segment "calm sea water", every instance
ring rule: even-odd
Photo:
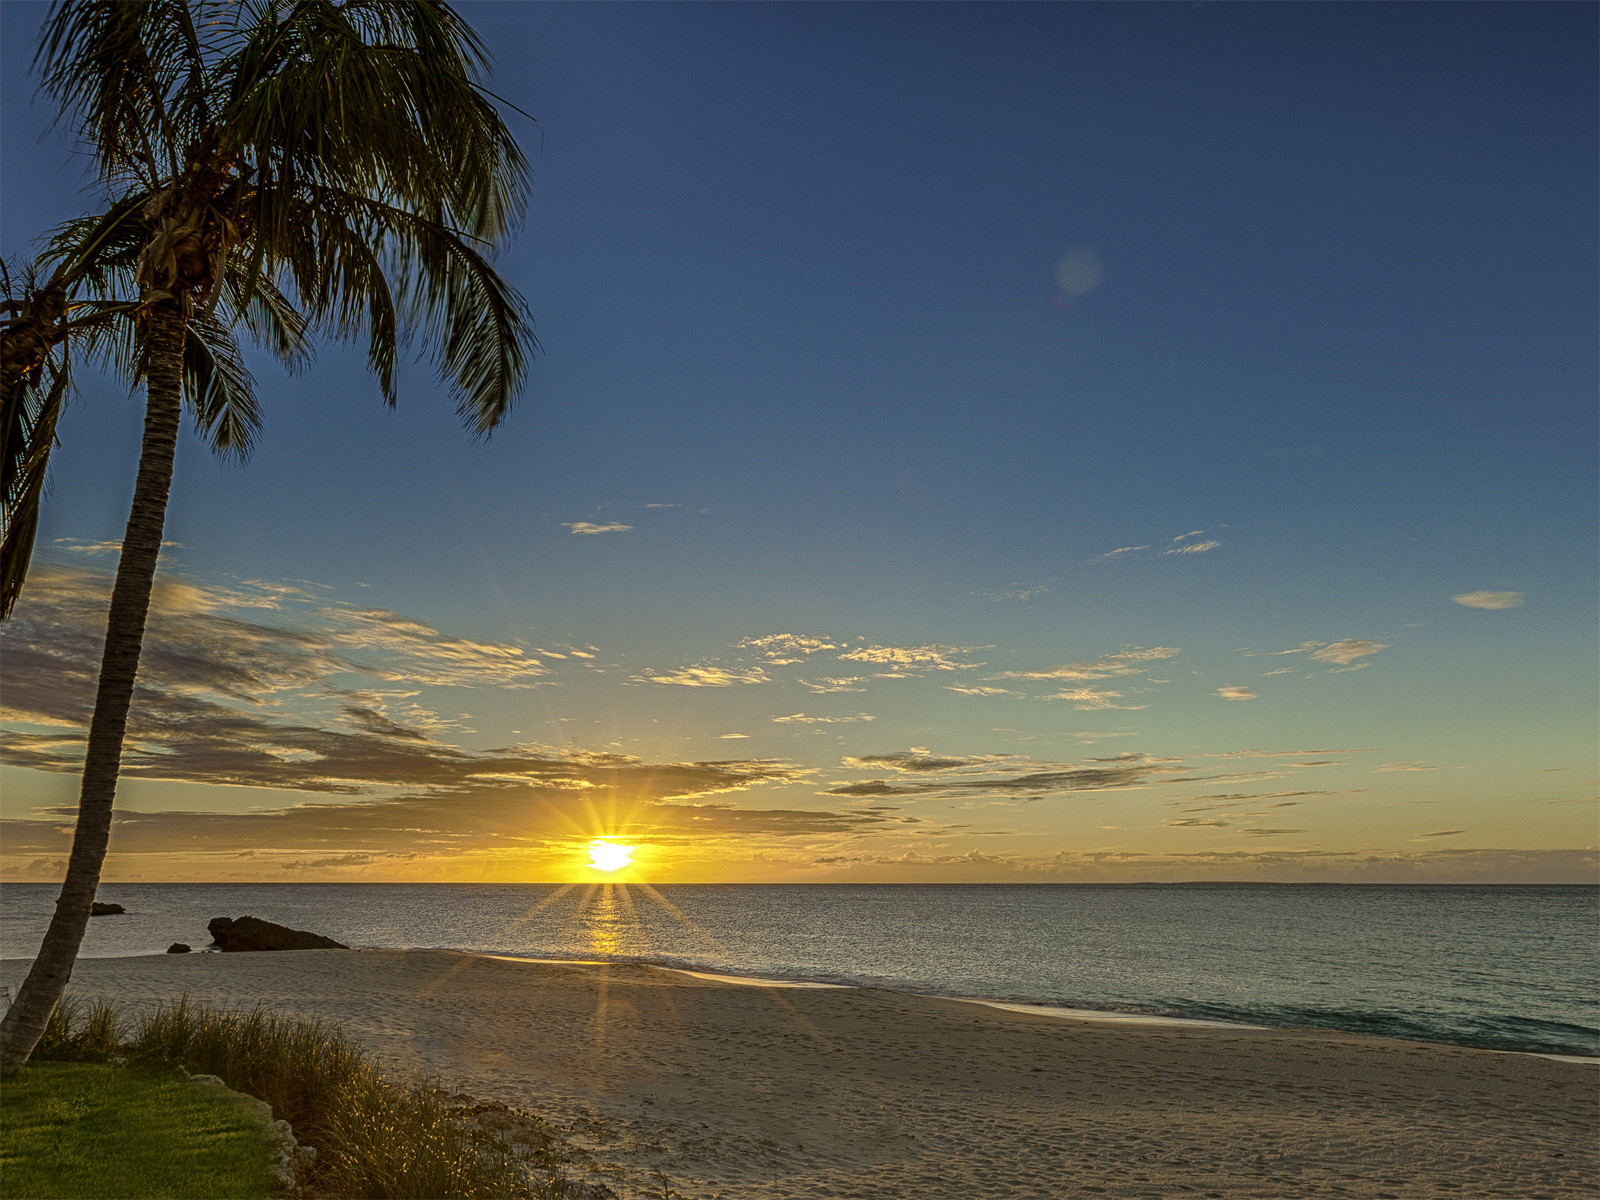
[[[249,914],[334,937],[353,946],[450,948],[521,956],[652,963],[736,974],[873,986],[968,997],[1211,1018],[1288,1027],[1327,1028],[1485,1047],[1592,1055],[1600,1052],[1600,887],[1511,887],[1251,885],[697,885],[558,888],[550,885],[123,885],[104,885],[99,898],[125,905],[128,915],[93,919],[83,953],[98,957],[162,952],[174,940],[202,947],[209,918]],[[54,885],[0,886],[0,955],[31,958],[54,904]]]

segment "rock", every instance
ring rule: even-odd
[[[345,945],[334,940],[310,932],[297,930],[247,915],[236,919],[222,917],[214,918],[208,922],[208,929],[216,945],[223,951],[267,951],[321,949],[348,949]]]
[[[126,910],[120,904],[101,902],[96,901],[91,904],[90,916],[95,916],[124,914]]]
[[[191,947],[187,944],[175,942],[167,948],[166,953],[172,954],[187,953],[191,952]]]

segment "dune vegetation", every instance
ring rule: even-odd
[[[363,1049],[333,1026],[262,1010],[236,1011],[191,1004],[186,997],[134,1018],[105,1001],[85,1008],[68,1000],[57,1008],[28,1066],[6,1083],[4,1197],[248,1197],[281,1194],[285,1185],[271,1182],[271,1150],[259,1108],[228,1103],[225,1091],[193,1087],[186,1074],[216,1076],[229,1088],[265,1102],[300,1143],[292,1191],[300,1195],[381,1199],[508,1197],[548,1200],[591,1193],[563,1178],[558,1136],[537,1118],[496,1105],[479,1104],[426,1081],[401,1082],[388,1077]]]

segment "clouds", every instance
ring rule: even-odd
[[[420,703],[417,687],[339,688],[331,680],[357,674],[429,684],[519,686],[547,671],[512,645],[458,638],[386,610],[300,606],[312,628],[286,628],[248,619],[228,610],[242,602],[281,612],[283,597],[168,580],[158,589],[121,767],[124,777],[205,785],[242,786],[323,798],[250,813],[119,812],[112,845],[118,854],[317,853],[323,865],[359,865],[362,856],[447,855],[611,832],[642,836],[832,836],[890,821],[886,814],[740,808],[706,798],[805,780],[807,769],[773,759],[649,763],[625,754],[521,745],[471,751],[443,740],[458,727]],[[40,568],[6,632],[6,762],[46,773],[78,773],[92,703],[107,578],[82,569]],[[66,812],[4,824],[8,858],[58,856],[71,830]],[[697,667],[704,687],[716,669]]]
[[[910,751],[849,757],[844,760],[846,765],[862,769],[888,768],[900,772],[917,774],[952,771],[963,768],[984,767],[1008,756],[996,755],[963,757],[959,756],[936,756],[923,747],[914,747]]]
[[[999,680],[1070,682],[1091,681],[1143,675],[1150,669],[1149,664],[1176,657],[1182,652],[1176,647],[1150,647],[1130,646],[1092,661],[1069,663],[1047,668],[1003,672],[988,678]],[[1125,696],[1121,690],[1089,687],[1064,688],[1038,697],[1048,701],[1068,701],[1079,711],[1095,711],[1112,709],[1137,710],[1147,706],[1117,703]],[[967,694],[1008,694],[1005,689],[967,688]]]
[[[705,666],[692,666],[666,672],[649,671],[634,677],[635,681],[693,687],[726,687],[736,685],[749,685],[770,683],[771,679],[763,669],[756,667],[741,669],[709,665]]]
[[[1137,546],[1127,546],[1111,550],[1086,561],[1093,563],[1109,561],[1124,555],[1132,554],[1152,549],[1150,545],[1139,545]]]
[[[976,651],[994,649],[934,643],[903,644],[784,632],[743,638],[733,647],[749,655],[734,665],[699,665],[669,670],[648,670],[632,678],[639,682],[677,683],[687,686],[718,687],[738,683],[796,684],[814,695],[863,691],[877,681],[917,679],[946,672],[973,671],[986,665],[970,658]],[[1143,704],[1124,703],[1124,691],[1086,686],[1062,688],[1047,692],[1001,686],[1005,683],[1085,683],[1146,675],[1153,664],[1179,656],[1177,647],[1131,645],[1098,658],[1041,668],[1004,671],[984,677],[984,683],[944,684],[945,690],[977,698],[1013,697],[1067,702],[1084,711],[1143,709]],[[884,668],[870,673],[806,676],[789,675],[780,669],[803,664],[819,665],[819,660]]]
[[[399,726],[425,734],[443,727],[434,713],[414,700],[420,687],[523,689],[553,682],[552,667],[512,644],[451,636],[425,623],[381,609],[363,609],[324,601],[314,589],[247,583],[212,588],[162,574],[154,589],[130,732],[135,753],[140,737],[193,721],[221,721],[243,709],[271,710],[282,720],[291,712],[306,721],[351,724],[395,736]],[[85,568],[41,565],[35,569],[22,601],[1,634],[6,662],[5,720],[38,728],[77,729],[87,725],[98,673],[110,576]],[[347,684],[365,680],[401,685],[386,689],[353,689]]]
[[[1524,593],[1509,591],[1485,591],[1481,590],[1453,596],[1453,602],[1467,607],[1486,610],[1502,610],[1520,606],[1524,600]]]
[[[1240,701],[1258,698],[1258,693],[1252,691],[1245,687],[1236,685],[1217,687],[1216,694],[1222,699],[1228,701]]]
[[[1072,663],[1039,670],[1004,672],[992,677],[998,679],[1043,680],[1095,680],[1140,674],[1150,670],[1146,664],[1179,656],[1181,649],[1174,647],[1159,647],[1145,648],[1130,645],[1121,651],[1103,656],[1096,661]]]
[[[1123,705],[1115,702],[1124,695],[1116,690],[1088,688],[1076,688],[1063,690],[1043,697],[1047,701],[1063,700],[1072,702],[1074,708],[1080,711],[1095,711],[1115,709],[1134,711],[1148,706],[1142,705]]]
[[[1214,539],[1195,541],[1190,539],[1200,538],[1209,531],[1203,529],[1191,531],[1175,536],[1159,551],[1149,544],[1131,545],[1122,547],[1106,552],[1087,560],[1088,564],[1101,563],[1127,557],[1141,557],[1192,556],[1207,553],[1223,546],[1221,541]]]
[[[960,656],[969,652],[961,647],[938,645],[900,646],[872,644],[838,655],[841,660],[887,666],[902,670],[915,669],[929,669],[946,671],[969,669],[984,664],[961,661]]]
[[[859,713],[852,716],[809,716],[802,712],[784,716],[770,718],[774,723],[785,724],[830,724],[868,722],[876,720],[874,715],[866,713]]]
[[[1009,755],[955,756],[935,755],[920,746],[909,751],[847,757],[844,764],[858,770],[886,769],[911,779],[899,780],[880,778],[837,784],[821,794],[852,797],[930,797],[955,798],[986,796],[1031,800],[1054,794],[1103,791],[1146,787],[1156,783],[1193,780],[1182,761],[1129,753],[1108,758],[1091,758],[1082,763],[1054,763]]]
[[[738,643],[738,649],[754,649],[770,664],[780,666],[802,662],[811,655],[819,652],[843,648],[841,643],[820,637],[782,633],[753,638],[745,638]]]
[[[905,645],[870,643],[853,645],[850,639],[808,634],[780,633],[744,638],[733,647],[750,655],[734,666],[700,665],[669,670],[648,670],[636,676],[635,680],[718,688],[738,683],[793,682],[815,694],[861,691],[874,680],[919,678],[926,672],[970,670],[984,665],[964,660],[970,648],[935,644]],[[870,674],[830,675],[813,678],[774,677],[769,671],[813,661],[818,658],[888,668]]]
[[[1386,644],[1370,640],[1344,639],[1310,650],[1310,657],[1317,661],[1346,666],[1361,658],[1373,655],[1387,648]]]
[[[1330,673],[1339,673],[1363,669],[1372,664],[1357,661],[1377,654],[1388,648],[1388,644],[1368,639],[1356,639],[1346,638],[1334,642],[1308,641],[1290,649],[1272,652],[1277,656],[1304,654],[1314,661],[1331,664]],[[1284,673],[1280,670],[1264,674],[1275,674]]]
[[[517,762],[524,769],[534,762],[551,773],[539,778],[478,780],[469,786],[342,803],[305,803],[249,813],[121,812],[113,819],[113,855],[233,855],[252,850],[259,856],[313,853],[328,855],[455,856],[490,850],[523,851],[605,835],[669,841],[713,837],[779,839],[845,835],[895,822],[887,812],[741,808],[698,798],[796,778],[793,769],[767,761],[608,765],[522,755]],[[4,821],[6,855],[19,858],[60,854],[71,835],[65,812],[42,819]]]
[[[566,527],[570,528],[574,535],[596,535],[610,533],[631,531],[634,527],[626,524],[618,523],[610,523],[602,524],[584,521],[568,523],[561,523]]]
[[[849,677],[825,677],[814,680],[796,680],[811,693],[826,694],[846,692],[857,692],[865,690],[862,685],[870,680],[871,676],[853,676]]]

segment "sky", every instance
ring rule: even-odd
[[[619,878],[655,882],[1177,881],[1588,882],[1596,879],[1596,8],[1577,4],[1374,5],[462,4],[497,56],[492,82],[534,167],[530,212],[497,266],[528,299],[543,347],[515,412],[487,442],[472,441],[425,363],[402,373],[399,408],[386,411],[357,351],[327,343],[298,377],[253,357],[267,428],[248,465],[219,462],[185,429],[105,877],[109,880],[593,881],[587,846],[598,837],[635,848]],[[91,377],[63,417],[33,577],[4,637],[0,869],[8,879],[58,879],[64,865],[106,602],[137,460],[141,397]],[[42,231],[95,205],[83,164],[27,70],[44,5],[0,4],[0,253],[25,260]]]

